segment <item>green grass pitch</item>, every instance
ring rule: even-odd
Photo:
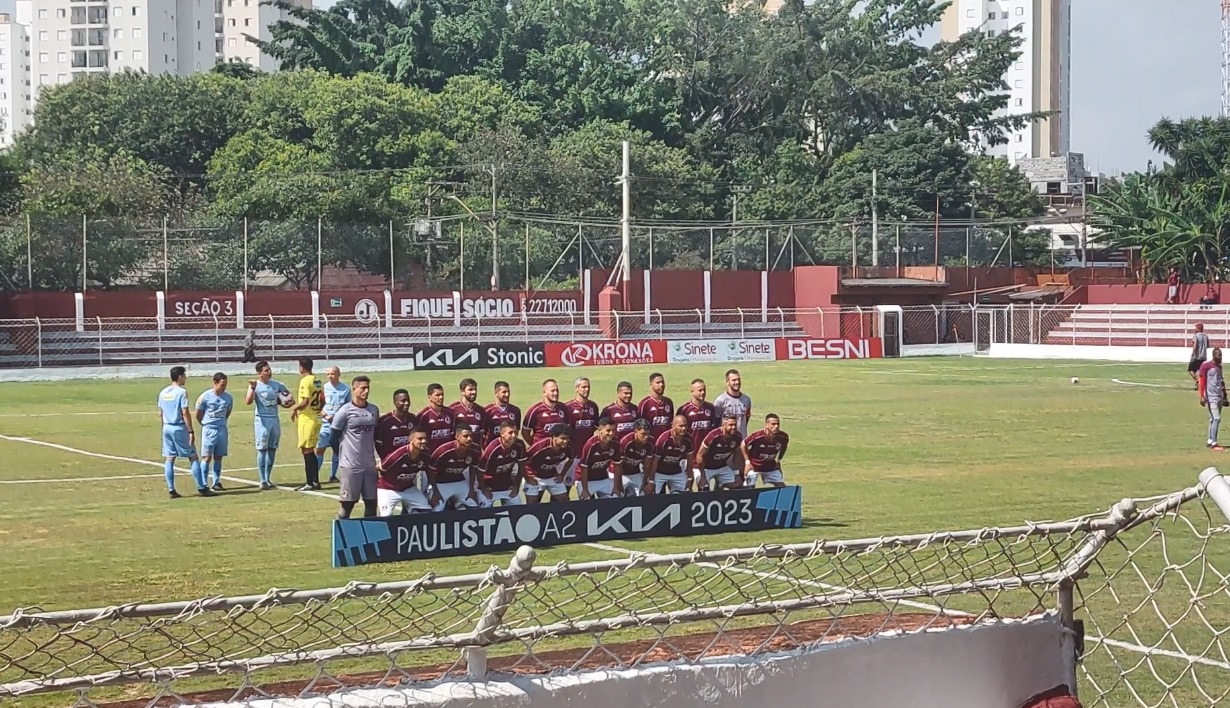
[[[742,366],[744,389],[754,400],[754,419],[778,412],[792,441],[784,469],[789,482],[803,485],[804,528],[773,533],[633,541],[616,545],[637,551],[672,552],[1015,524],[1026,519],[1062,519],[1107,508],[1120,498],[1156,495],[1193,485],[1198,471],[1225,458],[1203,447],[1206,419],[1182,366],[948,358],[937,359],[751,364]],[[0,384],[0,539],[4,560],[0,615],[22,606],[51,610],[262,592],[269,588],[337,587],[353,580],[384,581],[483,571],[492,564],[506,565],[507,556],[484,556],[340,569],[330,567],[330,524],[337,502],[286,490],[263,492],[232,482],[219,498],[166,499],[154,398],[165,380]],[[394,388],[409,387],[416,410],[423,404],[426,384],[439,381],[454,401],[458,379],[476,377],[484,404],[497,377],[511,381],[514,401],[524,409],[536,400],[542,378],[555,376],[568,396],[572,378],[582,373],[593,380],[593,398],[602,405],[613,399],[617,381],[632,380],[638,400],[645,392],[650,366],[604,369],[373,373],[373,401],[387,411]],[[251,409],[242,405],[244,378],[235,377],[231,390],[237,401],[226,475],[255,481]],[[661,367],[676,405],[685,401],[687,381],[698,376],[710,381],[710,399],[719,393],[724,365]],[[293,447],[293,426],[284,418],[284,439],[273,481],[286,487],[302,482],[302,461]],[[613,559],[609,551],[578,545],[544,550],[538,563]],[[203,378],[187,383],[192,400],[209,384]],[[1216,616],[1230,618],[1230,604],[1223,595]],[[193,486],[185,472],[177,485],[186,495]],[[275,376],[292,387],[297,375],[280,371]],[[1123,385],[1114,378],[1153,386]]]

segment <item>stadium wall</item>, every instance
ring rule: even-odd
[[[1119,304],[1140,304],[1159,305],[1167,303],[1168,287],[1165,283],[1146,285],[1114,285],[1092,284],[1084,286],[1084,297],[1080,304],[1100,305]],[[1181,284],[1179,292],[1178,304],[1200,304],[1200,298],[1205,296],[1207,284]],[[1225,284],[1214,284],[1214,289],[1219,295],[1220,303],[1230,303],[1230,288]]]
[[[532,703],[537,708],[588,706],[669,706],[673,708],[743,708],[751,704],[781,708],[813,708],[820,696],[825,706],[875,706],[879,708],[914,708],[924,696],[926,705],[950,708],[1018,708],[1032,697],[1069,681],[1062,653],[1063,628],[1053,614],[1025,620],[906,634],[889,633],[866,639],[849,639],[809,649],[750,657],[729,657],[618,670],[592,671],[544,676],[519,676],[487,681],[450,681],[421,687],[353,689],[324,698],[251,700],[242,703],[214,704],[211,708],[299,708],[326,705],[439,706],[465,705],[475,708],[514,708]]]

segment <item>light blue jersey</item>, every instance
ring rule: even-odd
[[[184,411],[188,406],[187,392],[183,387],[176,385],[169,385],[159,393],[158,404],[162,421],[162,452],[164,458],[169,459],[178,457],[194,459],[196,454],[189,438],[187,423],[184,417]]]
[[[280,407],[279,396],[291,394],[285,385],[272,379],[267,383],[258,381],[255,388],[254,402],[255,408],[254,428],[255,432],[255,446],[258,451],[275,451],[279,447],[281,434],[279,412]]]
[[[349,386],[340,382],[336,384],[326,382],[323,387],[325,401],[321,416],[325,422],[318,437],[317,448],[321,450],[333,447],[331,422],[337,411],[345,404],[351,402],[351,392]],[[335,454],[334,460],[335,464],[337,459]]]
[[[205,458],[221,458],[229,454],[229,432],[227,422],[229,416],[233,410],[233,397],[228,393],[217,394],[211,389],[201,394],[196,403],[196,410],[202,414],[201,421],[202,425],[201,452]]]

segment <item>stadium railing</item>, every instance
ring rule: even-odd
[[[985,343],[1097,346],[1169,347],[1190,347],[1196,323],[1202,325],[1214,346],[1230,346],[1230,306],[1214,305],[1048,305],[1015,304],[1004,306],[985,306],[978,308],[978,329],[986,334]]]
[[[591,341],[607,338],[595,315],[587,325],[584,315],[551,313],[496,319],[415,318],[399,316],[368,321],[351,316],[249,316],[243,329],[236,329],[234,319],[215,316],[152,318],[16,319],[0,320],[0,367],[96,366],[130,364],[240,362],[248,332],[254,333],[257,357],[278,360],[301,356],[388,359],[407,358],[417,346]],[[881,336],[879,313],[872,307],[830,307],[793,309],[659,310],[617,313],[617,337],[673,340],[717,338],[748,339],[792,337],[833,338],[864,338]],[[956,306],[903,308],[903,344],[936,344],[970,341],[974,307]]]
[[[523,547],[506,566],[471,575],[443,577],[432,574],[396,583],[359,583],[316,590],[272,589],[263,594],[47,612],[28,607],[0,618],[0,705],[42,694],[76,692],[75,705],[97,706],[122,699],[152,706],[330,694],[346,687],[393,686],[440,678],[482,680],[489,672],[534,674],[608,667],[637,668],[649,663],[736,654],[753,657],[848,639],[1005,624],[1042,616],[1058,620],[1067,631],[1059,647],[1068,679],[1087,708],[1214,704],[1230,695],[1230,665],[1225,642],[1230,561],[1226,509],[1230,507],[1230,485],[1211,468],[1198,485],[1163,496],[1124,500],[1102,513],[1056,522],[1029,522],[1012,526],[666,555],[636,554],[616,560],[535,566],[535,551]]]

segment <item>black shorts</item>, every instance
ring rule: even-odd
[[[1201,367],[1204,361],[1200,359],[1194,359],[1189,362],[1188,371],[1192,373],[1197,373]]]

